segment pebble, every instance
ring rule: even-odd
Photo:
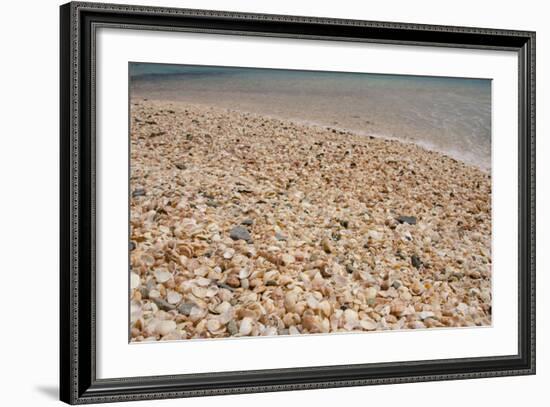
[[[170,311],[175,309],[175,306],[161,298],[157,298],[159,297],[153,299],[154,302],[160,310],[166,311]]]
[[[234,336],[238,334],[239,330],[235,321],[236,320],[232,320],[227,324],[227,328],[230,334],[230,335]]]
[[[146,194],[146,193],[145,189],[141,188],[137,188],[132,192],[132,196],[133,198],[138,197],[145,196]]]
[[[422,265],[422,261],[420,259],[417,255],[412,255],[411,258],[411,263],[414,267],[418,269]]]
[[[178,306],[178,312],[184,315],[189,316],[191,312],[192,308],[196,305],[193,303],[183,303]]]
[[[247,242],[247,243],[251,243],[252,241],[251,235],[247,229],[241,226],[236,226],[231,229],[230,234],[231,239],[236,240],[243,240]]]
[[[396,218],[397,221],[402,224],[404,223],[412,225],[415,225],[417,222],[417,218],[413,216],[400,216]]]

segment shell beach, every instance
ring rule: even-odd
[[[206,105],[133,98],[130,102],[131,125],[130,138],[131,168],[130,191],[130,338],[134,342],[188,339],[481,326],[491,325],[491,174],[443,154],[409,143],[356,134],[342,129],[311,125]]]

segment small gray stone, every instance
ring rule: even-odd
[[[189,317],[191,310],[195,304],[191,303],[183,303],[178,306],[178,312]]]
[[[216,283],[218,287],[229,290],[230,291],[232,291],[236,290],[232,287],[224,283],[218,282]]]
[[[395,219],[401,224],[406,223],[411,225],[415,225],[417,222],[417,218],[413,216],[400,216]]]
[[[144,188],[136,188],[132,193],[132,197],[136,197],[145,196],[146,194],[146,192]]]
[[[227,324],[227,328],[231,336],[232,335],[236,335],[239,331],[236,322],[233,320],[232,320]]]
[[[250,226],[253,225],[254,221],[251,219],[246,219],[241,222],[242,225]]]
[[[422,265],[422,261],[420,259],[417,255],[413,255],[412,257],[411,255],[411,263],[414,267],[418,269]]]
[[[174,310],[175,308],[175,306],[162,299],[158,298],[153,299],[153,300],[160,310],[169,311]]]
[[[149,289],[146,287],[141,287],[139,290],[143,299],[147,299],[149,296]]]
[[[285,241],[288,239],[285,236],[277,232],[275,234],[275,238],[279,241]]]
[[[234,240],[243,240],[247,242],[247,243],[251,243],[252,241],[251,235],[247,229],[241,226],[236,226],[231,229],[230,234],[230,238]]]

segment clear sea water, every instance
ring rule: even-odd
[[[355,73],[199,66],[133,63],[130,66],[131,97],[139,97],[196,103],[238,110],[275,117],[353,131],[357,133],[397,139],[418,144],[429,149],[439,151],[489,171],[491,167],[491,79],[479,79]]]

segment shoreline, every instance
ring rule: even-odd
[[[413,145],[428,151],[437,153],[455,160],[462,162],[466,165],[471,166],[489,175],[492,173],[492,162],[487,165],[483,165],[472,159],[466,158],[458,152],[436,147],[433,143],[425,140],[416,140],[411,137],[402,137],[389,135],[379,132],[374,132],[362,131],[344,126],[334,124],[330,125],[306,119],[289,119],[278,115],[253,112],[245,109],[233,108],[229,108],[221,106],[213,106],[205,103],[195,102],[187,102],[175,99],[164,99],[139,96],[130,99],[130,103],[134,100],[143,100],[163,104],[167,104],[185,106],[195,106],[202,109],[212,109],[225,111],[229,113],[249,115],[259,119],[263,118],[285,122],[289,122],[308,127],[312,127],[321,130],[334,130],[361,137],[373,137],[384,140],[399,142],[408,145]]]
[[[410,143],[361,135],[324,126],[312,126],[224,108],[135,98],[131,100],[131,337],[134,342],[146,341],[321,333],[482,326],[491,325],[491,176],[483,171],[451,157]]]

